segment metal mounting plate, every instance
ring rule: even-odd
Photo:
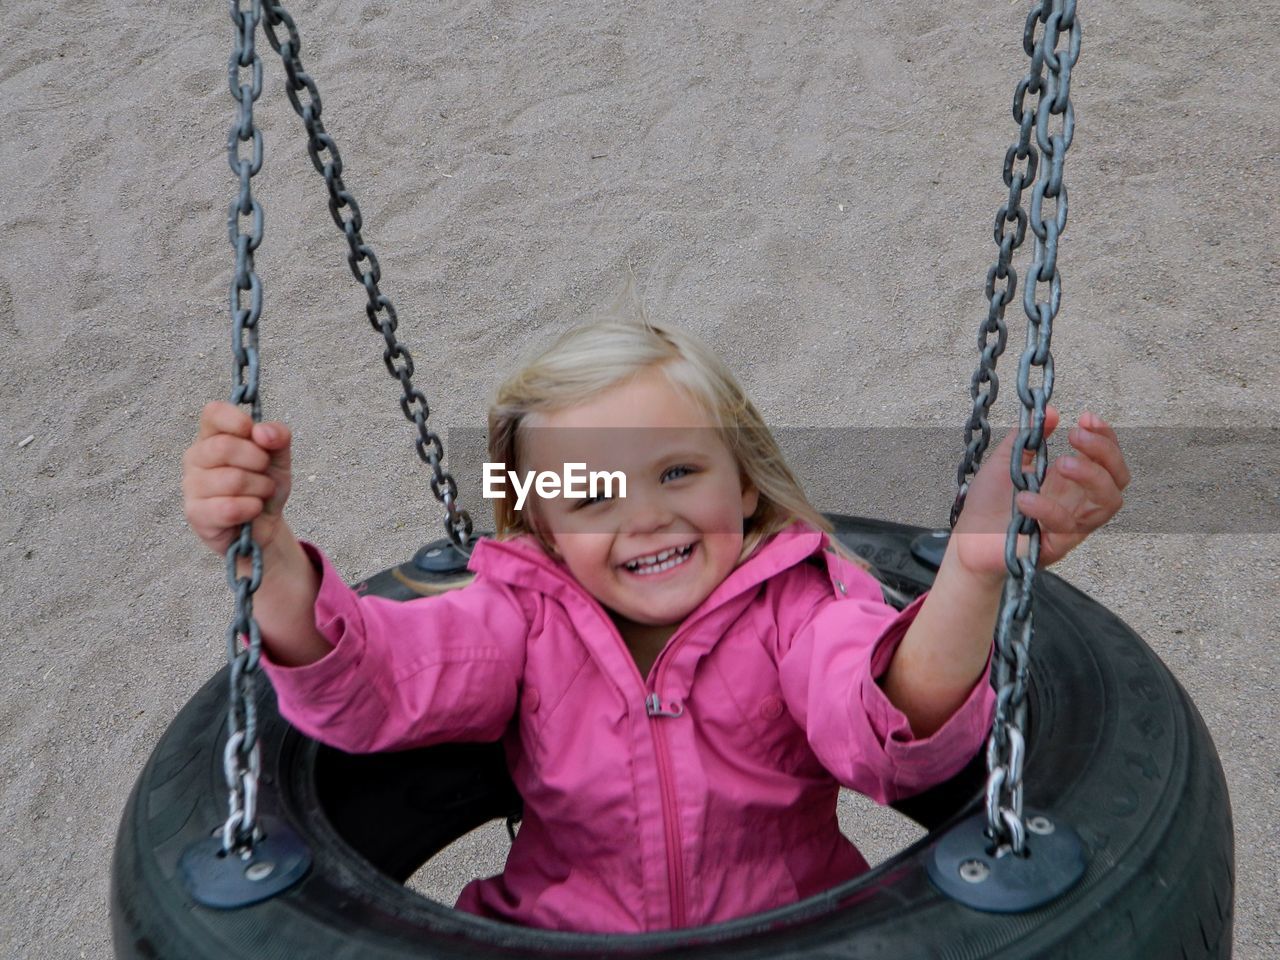
[[[979,813],[961,822],[941,837],[927,863],[927,871],[934,885],[951,898],[976,910],[997,913],[1016,913],[1034,909],[1065,893],[1083,876],[1086,865],[1084,845],[1076,831],[1066,823],[1051,820],[1042,813],[1027,810],[1027,856],[1020,856],[1008,851],[998,855],[991,851],[992,842],[985,833],[987,822],[985,813]]]
[[[912,540],[910,547],[912,555],[921,563],[934,570],[939,569],[946,549],[949,542],[950,530],[939,529],[930,531],[919,535]]]
[[[466,572],[469,556],[461,551],[446,537],[424,545],[413,557],[413,566],[424,572],[442,574],[460,574]]]
[[[255,845],[247,857],[223,853],[221,832],[187,847],[179,861],[179,874],[184,887],[195,901],[205,906],[221,909],[231,909],[248,906],[268,899],[290,888],[306,874],[311,865],[311,852],[294,831],[273,818],[258,818],[265,835]]]

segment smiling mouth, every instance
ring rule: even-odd
[[[683,547],[673,548],[627,562],[623,566],[630,572],[640,575],[650,575],[660,573],[673,568],[687,561],[697,543],[692,543]]]

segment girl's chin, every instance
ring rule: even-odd
[[[624,589],[615,595],[616,604],[606,604],[632,622],[647,626],[658,626],[677,625],[696,609],[710,592],[701,593],[689,590],[688,585],[676,583],[643,585],[638,589]]]
[[[642,598],[628,597],[631,602],[624,602],[614,609],[627,619],[639,625],[651,627],[677,626],[699,606],[704,597],[695,597],[680,595],[668,597],[659,596]]]

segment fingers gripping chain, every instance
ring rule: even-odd
[[[971,412],[965,427],[965,450],[957,472],[957,494],[949,517],[953,528],[961,514],[970,483],[990,442],[989,410],[999,391],[995,366],[1008,341],[1003,309],[1014,297],[1018,276],[1010,262],[1029,225],[1034,237],[1033,258],[1023,290],[1023,307],[1028,320],[1026,344],[1019,362],[1016,385],[1022,408],[1010,468],[1015,491],[1040,491],[1048,462],[1044,432],[1046,408],[1053,389],[1052,326],[1061,302],[1060,274],[1057,268],[1058,239],[1066,226],[1068,199],[1062,176],[1065,156],[1074,135],[1074,112],[1069,97],[1070,73],[1080,53],[1081,27],[1075,15],[1076,0],[1039,0],[1027,16],[1022,43],[1031,67],[1014,92],[1013,116],[1019,127],[1019,138],[1005,154],[1003,177],[1010,194],[996,214],[994,236],[999,253],[986,278],[987,316],[979,330],[979,364],[970,382]],[[1039,524],[1020,513],[1015,500],[1006,537],[1005,564],[1009,570],[996,631],[993,671],[997,693],[996,712],[987,752],[987,834],[998,845],[1023,854],[1026,836],[1022,810],[1022,771],[1029,645],[1032,637],[1032,593],[1040,552]],[[1061,132],[1049,133],[1050,117],[1062,116]],[[1022,192],[1032,185],[1029,215],[1022,205]],[[1048,301],[1037,301],[1038,284],[1048,283]],[[1020,535],[1027,538],[1026,556],[1016,553]],[[1045,217],[1045,197],[1055,202],[1052,215]],[[1032,384],[1033,367],[1039,370],[1039,384]],[[1014,170],[1017,161],[1026,161],[1025,169]],[[1056,49],[1065,35],[1065,49]]]

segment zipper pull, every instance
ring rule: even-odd
[[[665,708],[657,693],[650,693],[646,698],[646,712],[649,717],[680,717],[684,711],[681,701],[671,701]]]

